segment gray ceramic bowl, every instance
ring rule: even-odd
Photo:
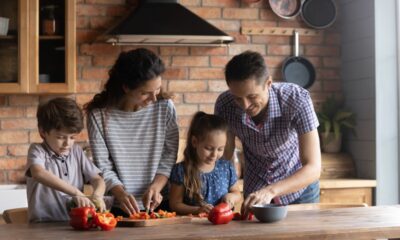
[[[283,205],[273,204],[258,204],[252,206],[252,210],[255,216],[260,222],[264,222],[269,223],[278,221],[284,219],[287,215],[287,206]]]

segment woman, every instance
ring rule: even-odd
[[[142,48],[121,53],[109,73],[109,78],[103,91],[95,96],[85,107],[88,117],[87,127],[95,164],[102,170],[108,191],[114,196],[119,207],[111,209],[116,215],[130,215],[140,211],[140,207],[151,211],[160,205],[163,199],[161,192],[167,183],[173,165],[176,161],[179,138],[175,107],[170,99],[161,97],[161,75],[165,70],[162,60],[152,52],[146,49]],[[125,214],[121,214],[121,208]]]

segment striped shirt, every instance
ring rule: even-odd
[[[175,108],[171,100],[162,100],[134,112],[122,111],[114,108],[108,109],[96,109],[91,112],[88,117],[88,128],[90,143],[92,149],[94,162],[102,170],[108,191],[118,185],[123,185],[126,191],[134,195],[140,207],[143,207],[141,199],[144,193],[151,183],[157,173],[169,177],[173,166],[176,161],[177,155],[179,136]]]
[[[266,186],[284,179],[292,175],[299,170],[302,166],[299,155],[299,145],[298,136],[311,131],[317,128],[319,124],[308,91],[294,84],[286,83],[273,83],[269,91],[269,96],[267,113],[267,120],[257,127],[252,120],[235,102],[232,94],[228,91],[224,92],[218,97],[215,108],[215,113],[225,119],[228,123],[232,132],[241,140],[246,162],[244,176],[244,193],[245,197],[254,192]],[[305,188],[295,192],[275,198],[274,201],[284,204],[288,204],[298,199],[305,189]]]

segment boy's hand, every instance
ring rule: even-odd
[[[93,195],[90,196],[90,198],[93,203],[96,207],[98,211],[99,212],[103,212],[107,210],[106,207],[106,205],[104,201],[103,196],[101,196],[93,194]]]
[[[96,207],[92,201],[88,198],[85,196],[73,196],[72,199],[75,203],[77,207],[91,207],[95,208]]]

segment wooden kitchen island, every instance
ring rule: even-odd
[[[88,231],[75,231],[66,223],[49,223],[26,225],[11,224],[5,225],[0,225],[0,239],[253,239],[316,239],[352,239],[400,238],[400,205],[384,206],[349,208],[340,208],[327,210],[289,211],[287,218],[279,222],[273,223],[261,223],[256,220],[250,221],[233,221],[225,225],[213,225],[206,220],[194,221],[192,223],[146,227],[124,228],[120,227],[108,232],[96,230]]]

